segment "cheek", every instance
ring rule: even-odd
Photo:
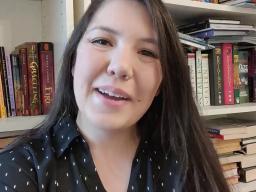
[[[162,74],[161,67],[160,63],[149,67],[146,67],[143,69],[138,70],[138,79],[139,85],[138,89],[139,93],[143,95],[145,97],[150,100],[153,100],[158,90],[162,80]]]

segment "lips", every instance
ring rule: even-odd
[[[131,100],[131,96],[127,93],[121,89],[116,88],[111,86],[103,86],[95,88],[96,91],[101,94],[105,96],[111,98],[109,99],[120,100]]]

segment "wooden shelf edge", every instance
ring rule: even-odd
[[[256,103],[247,103],[243,104],[231,105],[213,106],[209,106],[200,108],[199,111],[202,116],[208,116],[219,115],[223,115],[239,113],[254,112],[256,113]]]
[[[44,120],[46,116],[45,115],[41,115],[39,116],[25,116],[11,117],[0,119],[0,133],[3,132],[13,131],[24,130],[32,129],[33,128]]]
[[[232,13],[236,13],[250,15],[256,15],[256,10],[252,8],[245,8],[233,6],[220,4],[216,4],[203,2],[198,1],[180,0],[179,1],[175,0],[163,0],[164,3],[168,6],[179,6],[190,7],[196,9],[201,9],[219,11]]]

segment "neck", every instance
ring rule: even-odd
[[[81,133],[89,145],[91,151],[101,151],[113,153],[124,153],[135,151],[137,147],[139,142],[139,138],[137,134],[137,131],[136,126],[125,128],[114,129],[114,130],[110,128],[103,128],[95,126],[94,126],[79,113],[78,112],[77,120],[77,124]]]

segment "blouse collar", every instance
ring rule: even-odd
[[[76,122],[72,119],[70,115],[67,115],[63,117],[54,125],[52,133],[53,142],[53,146],[56,152],[58,157],[60,157],[66,150],[74,139],[80,136]]]

